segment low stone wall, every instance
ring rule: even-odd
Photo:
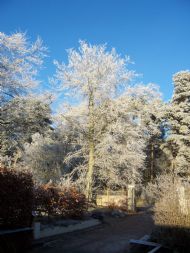
[[[42,228],[40,225],[40,223],[35,224],[34,227],[34,239],[38,239],[42,238],[56,235],[61,234],[67,233],[75,231],[84,229],[95,226],[101,224],[101,222],[97,219],[88,219],[90,220],[85,220],[80,222],[80,223],[68,225],[66,226],[57,226],[59,225],[53,226],[48,226],[48,225],[42,229]]]

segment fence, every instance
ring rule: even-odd
[[[127,209],[131,211],[134,211],[135,209],[135,189],[134,185],[128,185],[128,186],[127,190],[114,191],[109,189],[103,190],[105,191],[100,191],[97,193],[96,200],[96,205],[106,207],[113,204],[117,206],[120,206],[124,204],[124,203],[127,205]]]

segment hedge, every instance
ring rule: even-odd
[[[83,215],[87,207],[85,196],[74,188],[66,189],[61,189],[50,184],[48,184],[44,185],[36,186],[34,195],[35,197],[35,209],[38,213],[39,215],[43,215],[44,213],[49,216],[60,216],[64,218],[81,218]]]
[[[19,171],[0,167],[0,228],[10,228],[27,227],[31,225],[31,217],[33,205],[33,183],[32,176],[30,173],[23,171]]]
[[[21,171],[10,169],[0,167],[0,228],[4,228],[6,229],[28,227],[32,225],[32,211],[36,211],[41,216],[45,215],[50,216],[57,216],[65,218],[81,218],[86,210],[87,206],[85,196],[74,188],[67,189],[57,187],[50,184],[34,186],[33,180],[31,174],[25,171]]]

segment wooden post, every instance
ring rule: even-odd
[[[178,187],[178,192],[179,204],[181,213],[185,215],[188,215],[189,213],[188,207],[187,200],[185,192],[185,187],[181,185]]]
[[[109,206],[109,198],[110,192],[109,191],[109,187],[107,187],[106,192],[107,198],[107,202]]]
[[[128,186],[128,209],[129,211],[133,211],[134,213],[135,209],[135,185],[133,184],[129,185]]]
[[[34,222],[33,227],[34,230],[33,231],[34,235],[34,239],[40,239],[40,222]]]

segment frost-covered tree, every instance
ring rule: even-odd
[[[127,103],[128,99],[124,100],[119,98],[117,99],[111,99],[107,100],[96,108],[94,116],[94,163],[93,180],[92,184],[94,188],[109,188],[114,189],[123,187],[124,189],[130,183],[139,183],[141,179],[141,170],[143,166],[145,155],[143,150],[145,146],[145,142],[141,126],[137,123],[133,117],[134,113],[131,109],[130,104]],[[63,139],[68,145],[68,149],[65,156],[64,162],[68,169],[73,180],[77,182],[81,189],[85,191],[86,174],[89,160],[88,119],[87,111],[84,105],[79,105],[81,106],[72,107],[62,115],[60,115],[60,127],[65,136]]]
[[[182,71],[177,73],[173,77],[174,87],[174,91],[173,96],[171,102],[168,106],[168,111],[167,109],[166,115],[168,126],[168,135],[165,146],[165,151],[171,158],[171,171],[174,176],[178,175],[183,176],[189,176],[190,172],[190,71]]]
[[[32,141],[29,143],[25,143],[24,147],[24,151],[22,154],[22,166],[32,172],[35,180],[39,183],[46,183],[50,181],[55,182],[61,178],[65,173],[64,168],[64,162],[63,164],[65,154],[66,146],[62,139],[53,131],[44,136],[38,132],[32,135]]]
[[[155,123],[151,125],[151,119],[153,112],[154,114],[161,103],[158,90],[152,85],[139,85],[132,88],[127,88],[125,93],[118,97],[108,99],[96,106],[94,114],[94,156],[93,187],[98,188],[108,187],[114,189],[123,187],[124,188],[130,183],[140,183],[142,178],[142,172],[145,168],[144,162],[146,155],[145,151],[147,144],[152,136],[159,132],[158,125]],[[84,183],[86,179],[86,174],[85,172],[88,167],[89,152],[88,127],[88,111],[85,104],[80,104],[80,106],[71,106],[64,112],[59,115],[59,126],[65,134],[64,140],[70,143],[70,148],[63,161],[70,166],[70,175],[84,191]]]
[[[1,140],[0,150],[1,160],[7,160],[7,157],[15,158],[15,163],[17,160],[18,154],[23,143],[29,140],[29,136],[36,131],[44,131],[43,127],[49,124],[48,121],[50,111],[46,103],[43,104],[39,99],[29,96],[25,97],[29,92],[39,84],[39,82],[36,77],[38,73],[39,68],[42,64],[46,49],[42,44],[42,40],[38,39],[34,43],[30,43],[27,39],[25,33],[16,33],[11,35],[7,35],[0,32],[0,142]]]
[[[97,107],[101,105],[106,100],[115,96],[118,91],[123,91],[134,73],[128,70],[126,66],[128,58],[123,59],[116,53],[114,49],[110,52],[107,51],[105,46],[93,46],[85,42],[81,41],[79,51],[72,49],[68,51],[68,64],[60,64],[56,61],[57,68],[57,72],[55,77],[62,87],[64,94],[68,94],[78,100],[79,105],[83,100],[83,107],[85,111],[86,122],[87,128],[86,137],[89,141],[85,144],[88,151],[88,164],[86,176],[86,196],[91,199],[92,193],[93,175],[94,171],[96,156],[95,158],[96,138],[95,130],[96,124],[95,120]]]
[[[159,87],[154,84],[142,85],[144,84],[139,84],[132,87],[128,88],[122,99],[125,100],[128,105],[128,110],[133,116],[135,121],[141,126],[140,131],[141,129],[141,136],[144,140],[145,144],[144,150],[146,154],[145,164],[143,172],[144,176],[143,177],[145,181],[152,179],[155,175],[157,170],[156,165],[156,158],[160,143],[162,139],[163,132],[162,131],[161,118],[164,105],[162,101],[160,92],[159,91]]]
[[[131,107],[130,98],[129,96],[123,96],[116,99],[108,101],[106,104],[101,106],[100,111],[97,117],[97,122],[100,122],[98,130],[96,134],[100,137],[97,141],[96,150],[96,156],[97,158],[95,164],[98,181],[112,189],[119,187],[126,188],[128,184],[140,183],[141,179],[141,170],[144,166],[144,160],[145,156],[144,151],[145,145],[145,141],[143,137],[143,129],[141,125],[137,120],[136,116],[136,111]]]
[[[11,35],[7,35],[1,32],[0,33],[0,104],[12,98],[21,94],[25,94],[25,92],[34,87],[39,83],[35,78],[38,72],[38,69],[42,64],[46,49],[42,44],[42,40],[38,39],[33,44],[28,41],[24,33],[16,33]],[[1,118],[0,119],[0,123],[2,123]]]
[[[0,156],[2,161],[9,161],[10,165],[16,164],[21,157],[23,149],[24,143],[26,142],[30,143],[32,140],[32,134],[37,133],[44,135],[51,129],[51,118],[50,101],[44,98],[44,103],[40,97],[36,97],[29,95],[31,96],[17,97],[7,102],[3,105],[2,110],[1,117],[4,123],[5,124],[0,125],[0,144],[1,142],[0,151]]]
[[[62,122],[59,121],[59,116],[56,115],[53,119],[53,129],[45,132],[45,133],[36,132],[36,133],[32,135],[32,141],[24,143],[24,149],[22,153],[22,166],[29,169],[33,174],[36,181],[46,183],[51,180],[54,183],[61,180],[62,183],[74,182],[69,174],[73,168],[74,161],[67,163],[65,158],[72,155],[74,156],[76,149],[74,142],[74,140],[76,144],[75,138],[77,131],[73,131],[73,125],[70,129],[70,124],[66,127],[62,127]]]
[[[146,159],[145,163],[146,165],[146,169],[144,172],[145,177],[145,181],[149,180],[153,180],[156,175],[158,168],[157,164],[157,159],[159,155],[160,151],[160,146],[163,140],[163,135],[164,135],[162,123],[162,117],[164,110],[165,106],[161,98],[161,94],[157,85],[153,84],[143,85],[141,84],[134,87],[130,88],[128,92],[131,98],[131,105],[135,108],[137,116],[139,119],[141,124],[144,129],[144,133],[143,135],[146,141]]]

